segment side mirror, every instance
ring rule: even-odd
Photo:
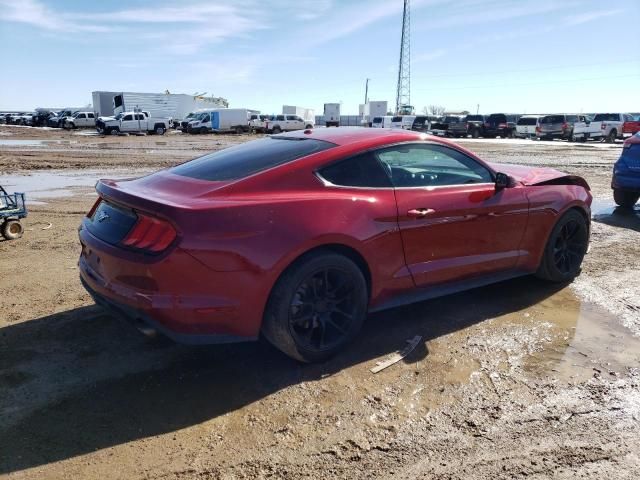
[[[495,176],[495,186],[496,190],[500,190],[511,187],[512,185],[512,179],[508,175],[504,173],[498,172]]]

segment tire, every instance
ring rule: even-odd
[[[572,129],[567,138],[567,140],[570,142],[574,142],[575,140],[574,133]]]
[[[305,129],[310,130],[308,129],[313,129],[313,125],[309,124],[305,126]]]
[[[626,208],[632,208],[637,202],[640,197],[640,192],[634,192],[626,191],[618,189],[614,189],[613,194],[614,199],[615,203],[621,207]]]
[[[205,127],[201,127],[198,132],[200,134],[206,134],[207,132],[207,128]]]
[[[119,128],[117,127],[113,127],[109,129],[108,132],[111,135],[118,135],[119,133]]]
[[[277,126],[275,126],[274,128],[273,126],[272,133],[274,134],[278,134],[282,132],[281,127]]]
[[[474,128],[471,133],[472,138],[477,139],[479,136],[479,130],[476,128]]]
[[[165,126],[157,125],[154,131],[157,135],[164,135],[166,131],[167,130],[163,127]]]
[[[14,240],[22,237],[24,230],[22,224],[17,220],[6,220],[2,226],[1,231],[3,237],[8,240]]]
[[[367,314],[368,296],[367,285],[363,274],[356,264],[347,257],[328,251],[317,251],[304,256],[288,268],[279,279],[271,292],[263,320],[262,333],[269,342],[288,356],[302,362],[318,362],[326,360],[337,353],[353,340],[360,330]]]
[[[606,140],[608,143],[615,143],[617,136],[617,131],[614,129],[613,128],[607,137]]]
[[[558,220],[551,233],[546,244],[541,263],[535,275],[539,278],[556,283],[569,282],[580,273],[581,265],[588,246],[589,232],[587,222],[582,214],[573,209],[568,211]]]
[[[235,126],[235,133],[239,135],[243,133],[244,131],[244,130],[241,126],[237,126],[236,128]]]

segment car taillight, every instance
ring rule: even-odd
[[[102,200],[101,198],[98,198],[94,204],[86,215],[87,218],[92,218],[96,210],[100,204]]]
[[[122,245],[132,248],[158,253],[166,249],[176,238],[176,232],[172,225],[168,222],[157,218],[137,213],[138,218],[135,225],[121,242]]]
[[[541,128],[539,125],[535,127],[535,131],[537,132],[541,132]]]
[[[498,128],[507,128],[507,124],[505,123],[500,123],[498,126]]]
[[[489,122],[485,122],[484,125],[486,127],[490,127],[490,123]]]
[[[566,122],[565,121],[562,125],[562,129],[564,130],[568,128],[568,123]]]
[[[603,123],[602,122],[601,127],[602,130],[606,129],[606,125],[607,124]]]

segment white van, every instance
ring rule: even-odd
[[[516,136],[519,138],[531,138],[536,136],[536,130],[539,124],[540,115],[522,115],[518,120],[516,124]]]
[[[391,124],[391,128],[398,128],[402,129],[411,130],[413,126],[413,122],[415,121],[416,117],[415,115],[403,115],[401,116],[396,116],[392,117]]]
[[[391,122],[393,117],[391,116],[378,116],[373,118],[372,123],[372,128],[391,128]]]

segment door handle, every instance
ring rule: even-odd
[[[408,210],[407,215],[411,217],[416,217],[420,218],[436,212],[435,211],[434,209],[426,208],[418,208],[414,209]]]

